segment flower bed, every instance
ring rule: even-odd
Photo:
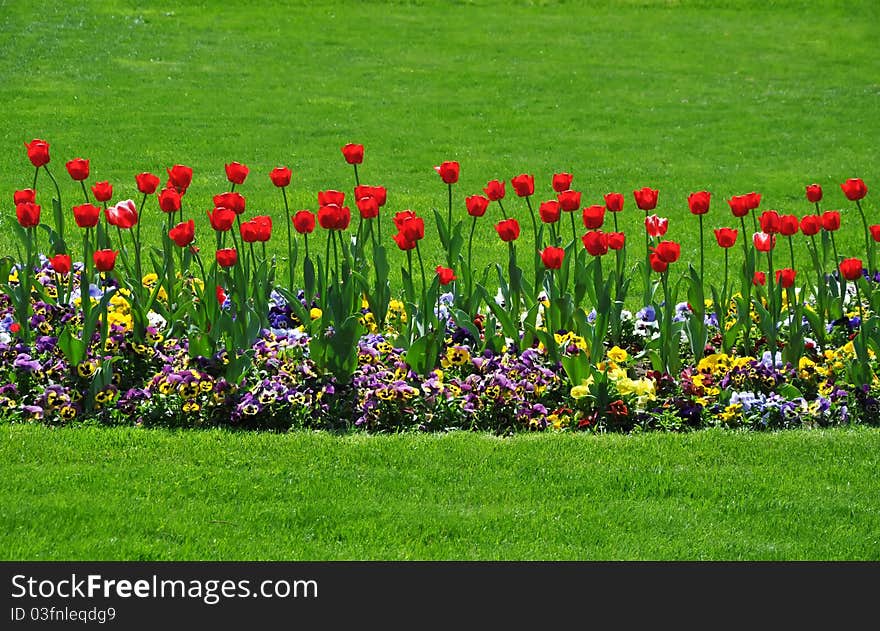
[[[387,245],[380,236],[386,189],[360,184],[361,145],[346,145],[341,152],[354,169],[357,228],[342,191],[319,191],[317,213],[288,209],[289,168],[277,167],[268,178],[280,190],[285,212],[285,254],[278,261],[265,250],[274,230],[269,216],[246,218],[246,198],[234,189],[249,177],[246,165],[226,165],[231,190],[217,194],[209,218],[213,234],[199,235],[181,207],[193,172],[175,164],[164,187],[152,173],[134,178],[143,200],[110,203],[113,186],[101,181],[87,190],[88,160],[68,161],[67,173],[80,184],[85,202],[65,212],[54,176],[53,225],[43,223],[36,193],[37,175],[50,172],[48,144],[33,140],[27,151],[35,170],[33,188],[15,192],[16,229],[24,251],[3,260],[4,293],[0,298],[0,400],[4,419],[60,424],[74,422],[198,427],[219,425],[280,430],[295,428],[444,431],[462,429],[508,433],[522,430],[605,431],[684,430],[716,425],[759,429],[877,422],[877,310],[880,294],[873,253],[880,226],[869,226],[861,203],[868,189],[856,178],[841,186],[864,220],[866,268],[861,258],[841,256],[834,238],[840,223],[840,212],[820,209],[821,187],[807,186],[806,196],[816,209],[802,217],[758,210],[761,196],[752,193],[727,200],[738,228],[718,227],[713,234],[724,255],[724,277],[705,279],[703,223],[712,195],[702,190],[687,199],[700,227],[700,262],[684,266],[677,243],[664,239],[669,220],[655,214],[658,192],[649,188],[633,191],[636,204],[645,215],[644,242],[616,229],[625,197],[607,193],[604,205],[582,206],[569,174],[555,175],[552,198],[533,206],[534,179],[525,173],[510,180],[534,240],[527,244],[501,181],[489,181],[482,194],[464,198],[465,218],[456,218],[453,187],[458,181],[459,163],[447,162],[435,167],[449,194],[446,216],[436,210],[434,219],[446,259],[427,274],[419,244],[425,237],[424,218],[409,210],[395,213],[393,246],[405,253],[401,290],[390,287]],[[474,228],[493,203],[500,211],[496,231],[509,250],[506,264],[475,270],[472,254]],[[140,237],[141,219],[155,196],[157,218],[166,223],[161,246],[147,261]],[[795,271],[793,239],[810,251],[814,269]],[[327,232],[321,252],[308,242],[317,225]],[[634,313],[625,308],[640,283],[643,308]],[[778,262],[777,241],[788,243],[790,266]],[[610,213],[615,230],[601,231]],[[747,216],[755,231],[745,240]],[[639,261],[628,266],[627,248]]]

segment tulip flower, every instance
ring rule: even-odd
[[[796,270],[789,268],[783,268],[775,272],[776,276],[775,277],[777,283],[785,290],[793,286],[796,274]]]
[[[843,277],[847,280],[853,281],[857,280],[863,276],[863,268],[862,261],[857,258],[846,258],[841,261],[839,265],[839,269]]]
[[[66,254],[57,254],[49,259],[49,263],[53,270],[58,274],[64,275],[69,273],[72,268],[72,260],[70,256]]]
[[[168,187],[159,192],[158,197],[159,206],[162,211],[168,213],[173,213],[179,211],[181,207],[181,198],[179,193],[174,187]]]
[[[563,248],[552,246],[548,246],[541,251],[541,259],[546,269],[557,270],[561,268],[564,258],[565,251]]]
[[[315,216],[313,213],[307,210],[300,210],[293,216],[292,221],[294,227],[297,232],[304,235],[312,233],[316,225]]]
[[[764,286],[766,283],[766,274],[761,271],[756,271],[753,276],[752,280],[752,284],[756,286]]]
[[[459,178],[460,166],[458,162],[454,161],[444,161],[439,165],[434,167],[434,169],[440,176],[443,182],[449,185],[457,183]]]
[[[867,194],[868,190],[863,180],[859,178],[851,178],[842,184],[841,188],[848,200],[855,201],[863,224],[866,254],[868,258],[868,264],[869,272],[873,273],[876,269],[875,260],[875,252],[874,247],[869,235],[870,232],[865,214],[860,202]]]
[[[90,169],[88,159],[78,158],[74,158],[66,163],[66,168],[71,178],[75,181],[82,181],[88,178]]]
[[[515,218],[509,218],[511,219],[503,220],[495,225],[495,229],[502,241],[507,242],[512,242],[519,238],[520,232],[520,228],[519,224]]]
[[[317,195],[318,203],[319,206],[335,205],[341,207],[344,205],[345,193],[340,191],[330,189],[332,190],[319,191]]]
[[[364,146],[360,144],[349,143],[340,148],[346,162],[351,165],[363,164],[364,154]]]
[[[46,141],[39,139],[34,139],[29,143],[25,143],[28,157],[34,167],[39,168],[48,164],[50,160],[49,151],[49,145]]]
[[[24,189],[22,190],[16,190],[14,193],[13,204],[17,205],[21,203],[35,203],[36,194],[33,189]]]
[[[136,184],[139,191],[144,195],[154,194],[161,180],[155,175],[148,172],[143,172],[135,176]]]
[[[591,206],[584,208],[582,212],[582,220],[585,227],[589,230],[593,230],[601,228],[604,222],[604,218],[606,210],[605,205],[591,205]]]
[[[738,230],[729,228],[714,229],[716,240],[719,246],[726,249],[734,246],[736,242],[738,234]]]
[[[435,270],[438,276],[439,283],[441,286],[445,286],[451,283],[452,281],[457,280],[453,269],[441,266],[438,265]]]
[[[708,212],[711,198],[711,193],[707,191],[702,191],[689,194],[687,199],[690,212],[699,217],[700,243],[700,274],[701,282],[704,277],[704,239],[703,216]]]
[[[552,178],[552,187],[555,192],[560,193],[570,189],[573,178],[572,174],[563,172],[554,174]]]
[[[292,173],[288,167],[275,167],[269,174],[270,180],[272,181],[273,185],[279,188],[284,188],[290,185]]]
[[[169,230],[169,236],[175,244],[182,248],[191,244],[194,239],[194,229],[195,227],[194,220],[191,219],[187,221],[179,223]]]
[[[328,204],[320,207],[317,215],[318,223],[323,229],[340,231],[348,228],[351,217],[349,207],[341,207],[335,204]]]
[[[662,218],[656,215],[652,215],[645,218],[646,233],[651,237],[659,237],[666,234],[668,227],[668,218]]]
[[[767,210],[762,213],[759,218],[759,222],[761,227],[761,231],[768,234],[775,234],[780,232],[781,226],[780,215],[774,210]]]
[[[18,223],[24,228],[36,227],[40,223],[41,208],[40,206],[31,202],[23,202],[16,205],[16,215]]]
[[[167,170],[169,177],[169,182],[181,195],[184,194],[189,187],[191,183],[193,175],[193,170],[189,167],[181,164],[177,164]]]
[[[480,195],[473,195],[467,197],[465,201],[468,215],[475,218],[484,216],[490,201],[487,197]]]
[[[770,252],[775,247],[776,241],[775,235],[761,232],[753,234],[753,242],[756,249],[762,252]]]
[[[93,253],[93,260],[97,271],[102,272],[112,271],[114,269],[118,251],[107,249],[103,249],[97,250]]]
[[[232,191],[213,196],[213,200],[215,207],[219,207],[228,209],[232,211],[237,215],[241,215],[245,212],[246,206],[246,199],[239,193]]]
[[[245,164],[234,161],[228,164],[225,164],[225,170],[228,181],[233,184],[232,189],[237,185],[243,184],[249,173],[249,169]]]
[[[557,201],[559,202],[561,210],[565,212],[572,212],[578,210],[580,207],[582,192],[571,190],[565,190],[557,194]]]
[[[224,249],[220,249],[216,251],[216,260],[219,265],[224,268],[228,268],[234,266],[238,260],[236,248],[226,248]]]
[[[366,220],[372,219],[378,217],[379,211],[379,206],[377,200],[371,196],[358,198],[356,201],[356,205],[358,209],[361,219]]]
[[[223,207],[216,207],[211,211],[206,213],[209,219],[210,224],[213,229],[218,232],[225,232],[231,229],[236,217],[235,213],[230,209]]]
[[[585,248],[590,255],[595,257],[605,255],[608,251],[608,238],[606,234],[599,230],[594,230],[582,235],[582,241]]]
[[[534,176],[526,174],[522,174],[512,178],[511,183],[518,197],[528,197],[534,194]]]
[[[641,189],[633,191],[633,194],[638,208],[647,212],[656,208],[658,199],[659,191],[648,187],[644,187]]]
[[[105,180],[94,184],[91,188],[96,200],[102,202],[106,202],[111,199],[113,190],[111,184]]]
[[[624,247],[625,241],[625,234],[622,232],[607,232],[608,246],[610,250],[620,251]]]
[[[614,213],[620,212],[623,210],[624,200],[624,196],[620,193],[612,192],[604,195],[604,198],[607,210]]]
[[[96,226],[100,217],[101,209],[91,204],[84,204],[82,205],[74,206],[73,209],[74,218],[77,225],[81,228],[92,228]]]
[[[821,216],[823,228],[829,232],[835,232],[840,228],[841,222],[840,212],[836,211],[826,211]]]
[[[864,182],[861,178],[850,178],[840,185],[847,199],[851,201],[858,201],[864,198],[867,194],[868,190]]]
[[[129,229],[138,223],[138,214],[133,200],[126,200],[104,209],[105,216],[109,225],[122,229]]]
[[[561,216],[561,212],[560,203],[556,200],[543,201],[539,206],[539,215],[543,223],[552,224],[558,222]]]
[[[811,184],[806,186],[806,198],[812,203],[816,204],[822,200],[823,194],[822,187],[818,184]]]

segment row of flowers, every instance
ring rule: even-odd
[[[0,402],[4,417],[56,423],[73,421],[201,426],[229,423],[251,427],[359,427],[370,430],[468,428],[508,432],[520,429],[624,430],[692,428],[718,424],[759,428],[875,421],[876,417],[879,288],[874,257],[880,226],[870,224],[862,204],[868,189],[860,178],[849,179],[840,188],[861,217],[865,246],[837,243],[842,211],[822,208],[823,192],[818,183],[805,187],[810,210],[801,216],[760,209],[761,195],[753,192],[726,200],[736,225],[713,229],[717,250],[705,247],[703,219],[712,204],[709,191],[694,192],[686,201],[700,228],[699,264],[681,262],[680,244],[666,238],[669,219],[657,214],[659,191],[648,187],[632,192],[637,208],[644,213],[644,251],[618,228],[626,197],[619,193],[604,194],[604,204],[583,206],[570,173],[553,175],[553,198],[533,205],[535,178],[525,173],[509,180],[521,207],[508,204],[505,181],[491,179],[481,193],[455,200],[460,164],[450,161],[434,167],[447,188],[446,211],[432,210],[444,260],[427,271],[420,244],[426,238],[424,216],[408,209],[391,214],[396,233],[388,244],[382,237],[388,190],[360,182],[364,146],[347,144],[341,152],[353,169],[357,227],[341,190],[319,191],[317,212],[288,208],[292,170],[279,166],[268,174],[284,205],[286,243],[267,249],[274,236],[270,215],[247,216],[246,198],[236,189],[249,179],[249,167],[235,162],[225,165],[230,190],[216,194],[207,216],[211,234],[201,236],[182,206],[194,174],[184,165],[169,167],[167,183],[147,172],[134,177],[143,199],[112,202],[113,188],[108,181],[88,185],[90,162],[79,157],[65,163],[69,177],[79,183],[84,202],[65,209],[44,140],[25,144],[35,170],[32,187],[14,193],[18,256],[0,259],[4,292],[0,299]],[[497,235],[507,246],[507,260],[479,269],[472,264],[475,227],[494,203],[498,208]],[[160,247],[143,244],[140,231],[153,197],[158,211],[150,221],[164,225]],[[37,185],[40,172],[53,182],[52,223],[44,222]],[[401,288],[391,289],[389,246],[402,252]],[[707,277],[706,254],[723,257],[723,275]],[[812,269],[795,268],[795,246],[809,251]],[[310,237],[319,225],[328,236],[310,246]],[[533,240],[522,239],[523,212]],[[77,239],[68,238],[71,217]],[[615,229],[602,230],[609,215]]]

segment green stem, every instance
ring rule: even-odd
[[[788,236],[788,241],[790,253],[790,259],[791,269],[795,271],[795,260],[793,244],[791,236]]]
[[[838,283],[840,286],[840,302],[841,316],[844,312],[844,301],[846,280],[839,271],[839,267],[840,260],[838,254],[834,233],[833,231],[828,233],[830,236],[834,258],[834,266],[838,271],[838,275],[839,279]]]
[[[870,231],[867,222],[866,217],[859,200],[856,200],[856,204],[863,224],[865,243],[867,260],[868,260],[868,270],[869,274],[873,274],[876,270],[874,260],[874,252],[871,243]]]
[[[470,301],[472,294],[473,281],[472,252],[472,244],[476,226],[477,218],[473,217],[469,238],[468,247],[468,277],[467,300],[468,308],[471,309]]]
[[[419,263],[422,283],[422,303],[424,306],[423,308],[427,310],[427,291],[426,278],[424,266],[423,261],[418,242],[417,241],[415,247]]]
[[[504,220],[508,219],[508,217],[502,203],[500,199],[496,200],[502,213]]]
[[[37,177],[39,173],[39,167],[36,167],[35,169],[32,187],[32,188],[36,193]]]
[[[703,218],[703,214],[698,215],[699,219],[700,235],[700,273],[701,283],[703,283],[704,273],[704,239]]]
[[[776,329],[779,319],[779,315],[776,304],[775,295],[775,275],[772,254],[772,246],[768,251],[768,263],[769,273],[767,282],[769,290],[770,312],[773,320],[770,327],[771,333],[769,343],[770,341],[771,360],[775,366],[776,343]]]
[[[281,187],[285,209],[285,222],[287,229],[287,249],[288,275],[289,279],[288,288],[292,292],[294,289],[294,271],[292,255],[292,238],[291,227],[292,219],[290,215],[288,202],[285,187]]]

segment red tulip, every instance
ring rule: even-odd
[[[511,183],[517,195],[521,197],[527,197],[534,194],[534,176],[527,174],[521,174],[511,179]]]
[[[216,262],[222,267],[226,268],[234,266],[237,261],[237,252],[235,248],[227,248],[223,249],[216,250]]]
[[[296,231],[301,234],[308,234],[313,232],[316,224],[315,216],[310,210],[300,210],[291,218]]]
[[[190,167],[183,165],[177,164],[167,170],[169,177],[169,181],[180,193],[184,193],[187,190],[191,183],[193,175],[193,171]]]
[[[653,252],[667,263],[672,263],[677,261],[680,256],[680,246],[677,242],[665,240],[658,243],[656,247],[653,248]]]
[[[102,181],[94,184],[91,189],[97,201],[104,202],[109,201],[112,196],[112,185],[107,181]]]
[[[344,205],[345,194],[343,192],[336,190],[318,191],[318,202],[319,206],[334,205],[341,207]]]
[[[880,225],[870,225],[869,228],[872,239],[876,242],[880,242]]]
[[[790,288],[794,283],[796,271],[790,268],[784,268],[782,269],[776,270],[775,274],[776,282],[784,289]]]
[[[645,225],[649,236],[654,237],[659,237],[666,234],[668,227],[668,218],[661,218],[656,215],[651,215],[645,218]]]
[[[179,223],[169,230],[169,236],[180,248],[185,247],[194,241],[194,219],[187,220],[189,221]]]
[[[227,297],[225,291],[219,284],[216,288],[215,292],[218,304],[222,306],[226,300]]]
[[[541,203],[539,207],[539,215],[543,223],[554,223],[559,221],[561,214],[560,203],[556,200],[549,200]]]
[[[565,173],[557,173],[552,176],[552,188],[558,193],[565,191],[570,189],[573,178],[572,174],[563,172]]]
[[[33,189],[24,189],[22,190],[16,190],[14,193],[14,198],[13,202],[15,206],[21,203],[34,203],[36,194]]]
[[[557,199],[560,205],[561,210],[567,212],[572,212],[578,210],[580,207],[582,193],[578,191],[568,190],[557,193]]]
[[[608,252],[608,238],[606,234],[599,230],[594,230],[589,232],[588,232],[582,236],[582,241],[589,254],[593,256],[602,256]]]
[[[160,208],[163,212],[169,213],[179,211],[181,206],[181,199],[180,195],[176,189],[172,187],[162,189],[158,196],[158,201]]]
[[[138,214],[133,200],[125,200],[105,209],[105,214],[108,224],[124,229],[129,229],[138,223]]]
[[[738,230],[724,227],[724,228],[715,229],[714,232],[718,245],[723,248],[729,248],[736,244],[738,234]]]
[[[560,269],[564,259],[564,254],[565,252],[563,248],[552,246],[548,246],[541,251],[541,259],[546,269]]]
[[[609,249],[614,250],[621,250],[625,243],[625,234],[622,232],[607,232],[608,241],[608,245]]]
[[[437,265],[436,270],[435,270],[438,276],[439,282],[441,286],[447,285],[457,278],[454,273],[453,269]]]
[[[402,232],[399,232],[395,234],[394,233],[393,238],[395,242],[402,251],[406,251],[411,250],[416,247],[416,241],[409,240]]]
[[[624,204],[624,197],[622,193],[612,192],[604,195],[606,209],[611,212],[621,212]]]
[[[34,166],[38,168],[49,163],[50,159],[49,152],[49,145],[46,141],[39,139],[34,139],[29,143],[25,143],[25,147],[27,148],[27,154],[29,159]]]
[[[18,222],[23,228],[35,227],[40,224],[41,207],[38,205],[31,202],[23,202],[16,205],[16,214]]]
[[[156,190],[161,180],[154,174],[147,172],[143,172],[135,176],[137,187],[140,192],[145,195],[153,194]]]
[[[822,200],[823,194],[822,187],[818,184],[812,184],[806,186],[806,196],[809,201],[813,203],[817,203]]]
[[[861,178],[852,178],[841,184],[841,188],[849,201],[856,201],[865,197],[867,193],[867,187]]]
[[[495,226],[496,231],[503,242],[511,242],[517,240],[520,234],[520,227],[516,219],[510,218],[497,223]]]
[[[688,203],[691,214],[700,215],[708,213],[711,197],[711,192],[703,191],[693,193],[688,196]]]
[[[812,236],[818,233],[822,228],[822,218],[817,215],[806,215],[801,219],[800,228],[804,235],[808,236]]]
[[[649,263],[653,271],[660,273],[663,273],[667,271],[669,263],[664,260],[659,255],[655,253],[651,253],[649,257]]]
[[[223,207],[216,207],[211,211],[206,213],[209,219],[211,227],[218,232],[224,232],[231,229],[236,217],[235,213],[230,209]]]
[[[344,230],[348,228],[351,217],[349,207],[341,207],[335,204],[328,204],[320,207],[317,215],[318,223],[322,228],[330,230]]]
[[[841,222],[840,213],[837,211],[826,211],[821,216],[823,227],[826,231],[832,232],[837,230],[840,228]]]
[[[228,209],[232,211],[237,215],[241,215],[245,212],[246,204],[246,199],[240,194],[236,192],[226,192],[214,196],[213,199],[215,207],[220,207]]]
[[[584,208],[582,212],[582,219],[583,223],[588,230],[594,230],[600,228],[603,224],[606,210],[604,205],[591,205],[591,206]]]
[[[492,180],[487,183],[485,188],[483,189],[487,197],[492,201],[497,201],[504,198],[505,194],[505,182],[497,180]]]
[[[472,195],[465,198],[468,215],[475,217],[483,217],[490,202],[489,198],[481,195]]]
[[[751,209],[749,203],[748,195],[732,196],[728,201],[732,214],[736,217],[743,217],[748,214]]]
[[[347,163],[353,165],[362,163],[364,156],[364,145],[349,143],[341,148],[342,153]]]
[[[766,274],[760,271],[756,271],[753,275],[752,283],[756,286],[764,286],[766,283]]]
[[[260,242],[266,242],[271,238],[272,220],[270,216],[255,216],[252,221],[256,223],[257,229],[257,240]]]
[[[753,242],[756,249],[762,252],[768,252],[774,248],[776,243],[776,239],[775,235],[762,232],[753,234]]]
[[[49,259],[49,264],[56,273],[61,274],[65,274],[69,273],[72,267],[72,261],[70,256],[62,253],[63,254],[58,254]]]
[[[403,211],[396,213],[393,219],[395,226],[407,241],[416,242],[424,238],[424,220],[416,215],[413,211],[407,209]]]
[[[97,225],[100,215],[101,209],[89,203],[87,204],[79,205],[73,207],[74,218],[77,225],[81,228],[91,228]]]
[[[844,278],[851,281],[855,281],[862,277],[863,264],[861,260],[857,258],[848,258],[841,261],[839,265],[839,269]]]
[[[799,221],[797,215],[782,215],[780,218],[780,228],[779,232],[784,236],[791,236],[797,233],[799,228]]]
[[[360,185],[355,187],[355,197],[358,199],[365,197],[372,197],[376,199],[377,203],[380,208],[385,205],[387,198],[387,191],[385,187],[379,186],[374,186]]]
[[[234,184],[239,185],[243,184],[249,173],[249,168],[245,165],[235,161],[225,165],[226,176],[229,181]]]
[[[753,210],[758,208],[760,204],[761,200],[761,193],[751,192],[745,195],[747,205],[749,210]]]
[[[460,169],[459,163],[455,161],[444,161],[438,166],[433,167],[441,177],[444,183],[451,184],[458,182]]]
[[[240,223],[240,232],[243,242],[248,243],[253,243],[258,241],[258,229],[257,222],[253,220],[245,221]]]
[[[270,179],[275,186],[281,188],[286,187],[290,184],[292,173],[290,169],[286,167],[277,167],[272,169],[269,174]]]
[[[779,215],[775,210],[769,210],[762,212],[759,218],[761,229],[764,233],[773,234],[780,232],[781,227],[781,223]]]
[[[369,196],[357,198],[356,204],[362,219],[371,219],[377,217],[379,212],[379,206],[376,198]]]
[[[633,194],[638,208],[645,211],[656,209],[658,199],[659,191],[648,187],[644,187],[641,189],[633,191]]]
[[[107,272],[113,270],[118,252],[110,249],[103,249],[97,250],[93,253],[93,259],[96,269],[100,272]]]
[[[76,158],[66,163],[66,167],[69,174],[74,181],[83,181],[89,177],[89,159]]]

